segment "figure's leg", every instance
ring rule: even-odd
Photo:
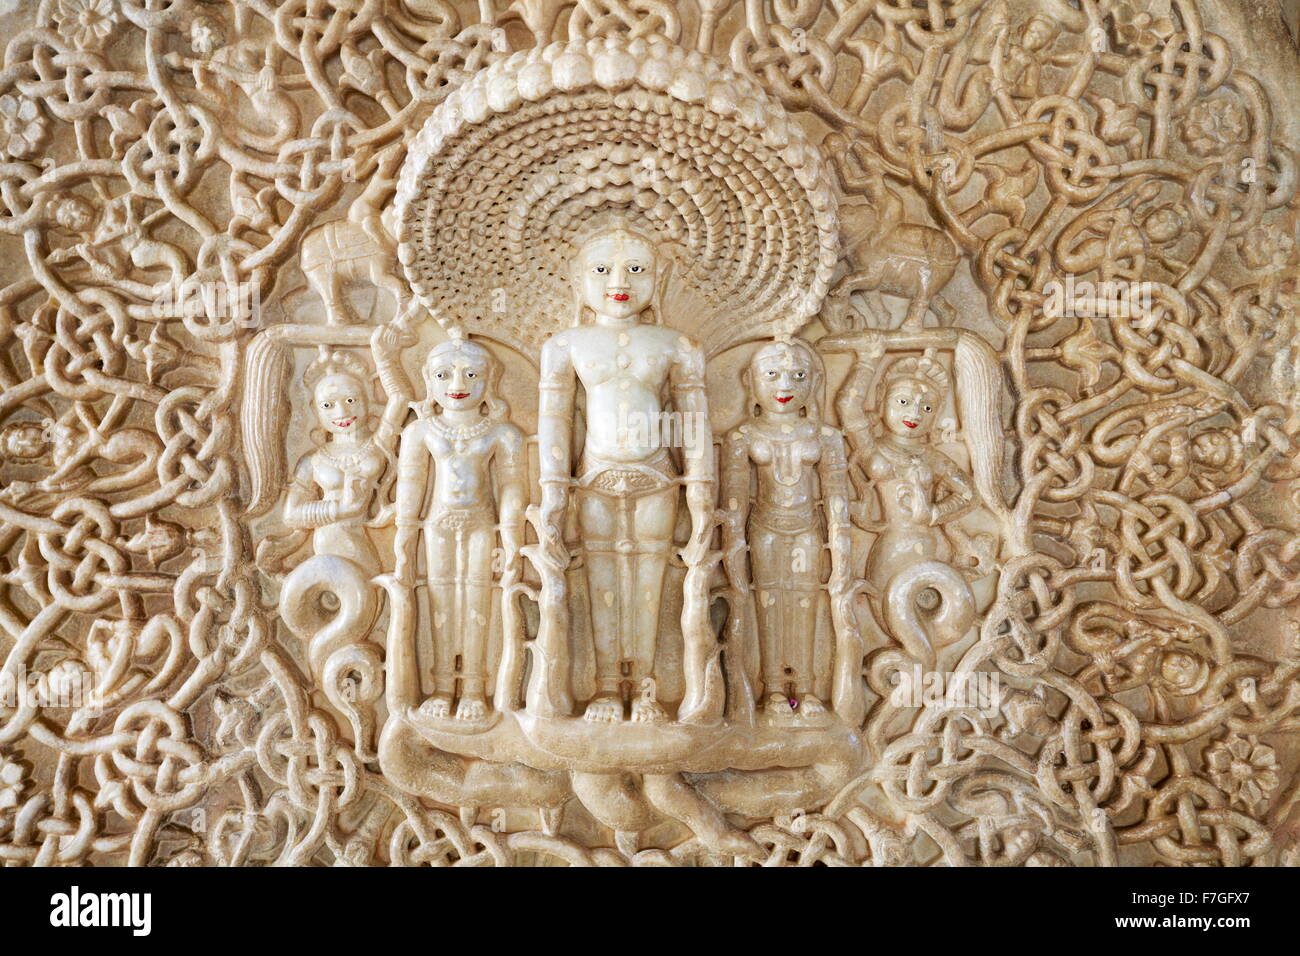
[[[429,625],[433,649],[432,664],[434,683],[434,694],[420,709],[428,716],[443,717],[449,716],[454,689],[453,645],[456,639],[455,621],[456,593],[456,558],[455,533],[427,526],[424,532],[429,603],[433,615]]]
[[[345,325],[358,324],[359,320],[347,300],[341,274],[341,268],[334,263],[321,267],[325,272],[325,280],[317,285],[325,301],[327,325]]]
[[[914,331],[923,329],[925,314],[929,307],[929,296],[923,293],[919,293],[913,299],[909,306],[907,314],[900,326],[900,330]]]
[[[881,277],[881,268],[879,264],[874,263],[866,268],[851,272],[840,279],[829,293],[829,297],[837,299],[846,299],[855,292],[873,289],[879,285]]]
[[[390,294],[395,299],[395,315],[400,313],[406,288],[396,274],[384,264],[372,260],[371,273],[370,277],[373,284]]]
[[[619,691],[622,678],[620,671],[619,595],[616,556],[613,550],[618,520],[618,501],[610,496],[581,489],[577,494],[578,524],[582,535],[596,669],[596,694],[583,715],[590,721],[615,722],[623,718],[623,703]]]
[[[487,641],[490,619],[490,600],[492,585],[492,554],[496,536],[494,527],[487,526],[468,533],[464,543],[465,601],[462,617],[461,644],[461,695],[456,711],[457,718],[469,720],[481,719],[487,715],[486,689],[486,663]]]
[[[825,706],[814,693],[814,655],[819,593],[821,586],[820,574],[822,544],[820,535],[810,531],[797,536],[795,552],[810,559],[793,567],[790,579],[791,585],[784,595],[788,608],[788,627],[785,633],[784,659],[792,672],[791,677],[801,716],[809,717],[824,713]]]
[[[756,614],[759,636],[766,711],[774,715],[788,715],[792,711],[785,691],[785,663],[782,638],[785,623],[782,619],[782,604],[777,586],[790,561],[785,536],[751,524],[750,535],[750,550]]]
[[[653,683],[642,684],[649,678],[653,681],[656,644],[665,575],[672,548],[679,493],[675,485],[662,491],[642,496],[636,500],[631,540],[637,550],[634,560],[635,572],[630,603],[632,680],[634,688],[640,689],[632,703],[632,720],[653,722],[666,719],[666,715],[658,703]]]

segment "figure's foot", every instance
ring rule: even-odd
[[[435,694],[420,705],[419,711],[423,716],[433,718],[445,718],[449,716],[451,711],[451,700],[449,696],[444,694]]]
[[[475,721],[484,719],[487,715],[487,705],[484,697],[478,695],[461,697],[456,710],[456,719],[464,721]]]
[[[800,699],[799,712],[800,716],[806,719],[820,717],[826,713],[826,707],[818,697],[813,694],[807,694]]]
[[[612,694],[604,694],[595,698],[588,704],[584,714],[584,719],[590,722],[609,723],[619,723],[623,718],[623,702],[621,698]]]
[[[631,708],[631,720],[635,722],[648,723],[659,723],[667,720],[667,714],[655,699],[647,695],[643,695],[633,700]]]
[[[768,696],[764,706],[765,713],[773,717],[788,717],[794,715],[794,708],[789,698],[783,693],[773,693]]]

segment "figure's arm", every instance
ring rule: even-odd
[[[568,499],[568,488],[572,480],[572,445],[576,379],[567,341],[562,333],[548,339],[542,348],[539,390],[538,450],[540,462],[540,482],[542,489],[541,515],[545,526],[562,536],[565,507]]]
[[[691,517],[692,529],[687,553],[701,559],[712,532],[716,505],[716,468],[705,383],[705,362],[703,350],[684,336],[680,339],[675,363],[669,376],[675,409],[693,426],[684,432],[693,438],[684,444],[684,476],[688,509]]]
[[[831,585],[846,584],[850,573],[852,544],[851,536],[850,499],[847,458],[844,438],[840,432],[827,426],[821,426],[821,453],[818,464],[822,502],[827,521],[827,536],[831,557]]]
[[[297,529],[312,529],[335,523],[338,519],[338,502],[321,500],[316,497],[312,468],[312,455],[306,455],[298,461],[289,489],[282,519],[286,526]]]
[[[733,575],[733,583],[742,588],[747,585],[749,578],[746,544],[746,526],[751,504],[751,472],[747,437],[741,427],[727,434],[722,446],[720,484],[724,518],[722,526],[723,550]]]
[[[420,511],[424,501],[429,473],[430,457],[425,440],[426,427],[422,421],[417,421],[403,429],[399,451],[396,502],[395,569],[394,575],[398,582],[411,587],[414,583],[415,548],[420,518]]]
[[[842,429],[848,435],[856,453],[860,455],[867,453],[874,442],[871,419],[867,412],[866,404],[879,362],[885,351],[884,337],[872,329],[859,334],[862,340],[854,353],[854,361],[849,374],[836,396],[835,405]]]
[[[371,337],[371,346],[381,384],[387,397],[387,401],[380,425],[380,437],[382,445],[395,435],[403,423],[414,395],[412,384],[400,362],[400,349],[414,344],[415,338],[408,326],[416,305],[414,301],[393,321],[375,329]]]
[[[930,526],[937,526],[961,517],[973,510],[976,500],[976,490],[970,477],[945,455],[939,452],[933,452],[930,463],[941,484],[950,488],[950,493],[935,502],[931,507]]]

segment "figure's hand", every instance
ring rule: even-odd
[[[557,482],[547,482],[542,485],[542,497],[539,510],[542,523],[548,528],[552,528],[561,534],[568,500],[567,488]]]
[[[708,556],[710,543],[708,535],[692,535],[691,540],[678,552],[687,569],[702,566]]]
[[[897,497],[898,503],[903,510],[908,513],[913,521],[920,524],[928,525],[932,516],[932,512],[928,501],[928,497],[918,485],[913,482],[899,486]]]
[[[530,506],[527,510],[527,520],[534,526],[539,542],[522,549],[532,564],[544,573],[547,566],[554,570],[562,570],[568,566],[571,556],[565,544],[563,534],[563,507],[556,508],[553,500],[548,502],[549,510],[545,510],[540,506]],[[545,497],[546,486],[542,486]]]
[[[873,362],[880,359],[885,353],[885,338],[881,330],[867,329],[858,333],[855,337],[854,351],[860,361],[866,361]]]
[[[368,497],[359,498],[336,502],[337,511],[335,521],[349,520],[365,516],[368,511]]]
[[[416,338],[414,333],[398,322],[394,321],[378,326],[371,335],[370,343],[375,352],[392,353],[415,344]]]

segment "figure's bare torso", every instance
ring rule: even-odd
[[[779,426],[750,423],[741,428],[747,438],[750,459],[758,465],[756,511],[760,513],[813,513],[816,494],[816,466],[821,457],[822,448],[818,428],[815,424],[801,421],[790,425],[788,434]]]
[[[662,446],[669,430],[658,427],[663,407],[662,391],[690,343],[677,333],[659,326],[633,325],[621,328],[586,326],[568,330],[556,336],[558,346],[567,349],[575,373],[586,393],[587,421],[585,453],[602,459],[623,462],[640,462],[652,458]]]
[[[507,436],[502,433],[515,427],[503,424],[494,426],[483,434],[455,444],[428,423],[421,423],[420,437],[433,461],[433,487],[428,513],[430,519],[443,512],[489,508],[493,503],[492,487],[489,466],[500,444]]]

